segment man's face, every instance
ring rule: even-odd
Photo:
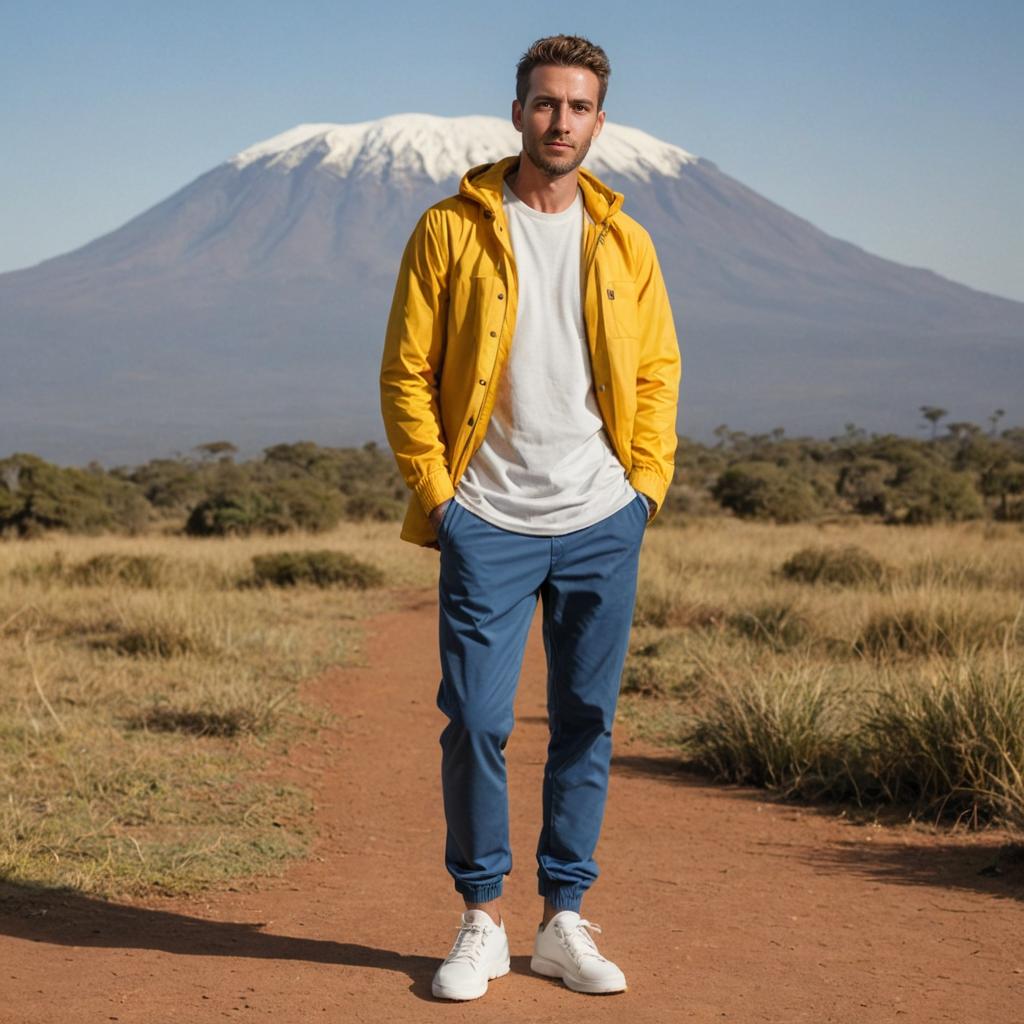
[[[599,135],[605,119],[604,110],[598,112],[599,79],[589,68],[541,65],[532,70],[525,105],[513,100],[512,113],[513,124],[522,134],[523,148],[528,158],[537,168],[550,177],[558,177],[573,172],[584,160],[592,141]]]

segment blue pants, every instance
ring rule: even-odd
[[[646,499],[640,494],[631,503],[590,527],[553,537],[520,534],[494,526],[453,500],[440,523],[439,634],[442,676],[436,703],[449,720],[441,735],[443,800],[447,826],[445,862],[457,890],[469,902],[485,902],[501,896],[504,877],[512,868],[504,749],[514,725],[513,705],[527,636],[538,598],[543,604],[543,638],[548,663],[547,696],[550,736],[542,790],[542,825],[537,851],[539,890],[558,909],[579,910],[583,894],[599,876],[594,856],[606,802],[613,722],[635,602],[638,558],[648,516]]]

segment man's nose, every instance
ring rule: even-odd
[[[561,134],[565,134],[569,131],[568,116],[568,107],[564,104],[556,104],[553,111],[552,120],[552,128]]]

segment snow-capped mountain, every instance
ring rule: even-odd
[[[378,181],[424,176],[439,184],[461,177],[467,168],[519,151],[519,135],[510,122],[488,116],[443,117],[423,114],[403,114],[355,124],[303,124],[241,151],[227,162],[240,170],[253,164],[289,171],[308,163],[347,179],[370,177]],[[697,157],[634,128],[608,123],[591,150],[587,167],[599,175],[614,173],[640,181],[649,181],[652,174],[678,175],[685,165],[696,161]]]
[[[466,168],[519,151],[519,134],[502,118],[403,114],[359,124],[303,124],[242,150],[121,227],[76,250],[0,278],[0,454],[26,449],[60,461],[133,462],[223,437],[251,452],[266,444],[305,438],[332,445],[384,439],[377,405],[377,374],[383,330],[400,252],[417,218],[429,204],[453,192]],[[955,284],[931,272],[899,265],[830,236],[730,178],[709,161],[636,129],[608,122],[584,164],[625,195],[625,207],[654,237],[672,299],[684,357],[680,430],[705,435],[720,422],[752,430],[784,426],[792,432],[834,432],[851,420],[870,429],[912,430],[920,404],[942,404],[958,418],[982,421],[998,406],[1014,418],[1024,369],[1024,305]]]

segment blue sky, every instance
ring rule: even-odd
[[[590,3],[557,8],[549,3],[485,4],[258,2],[180,0],[177,4],[0,0],[0,271],[20,268],[78,246],[118,226],[242,148],[304,121],[363,121],[398,112],[508,115],[516,60],[534,38],[559,31],[584,35],[606,48],[614,69],[606,106],[609,118],[633,125],[715,162],[722,170],[824,230],[888,258],[931,269],[982,290],[1024,300],[1024,3],[1013,0],[857,0],[698,0],[688,3]]]

